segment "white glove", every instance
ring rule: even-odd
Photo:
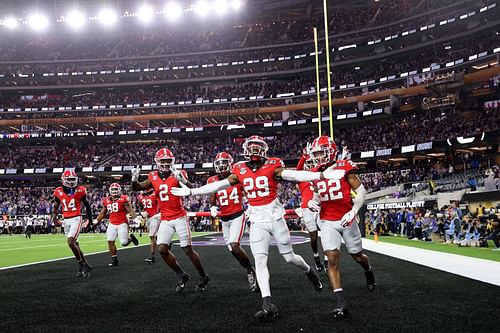
[[[140,175],[140,166],[138,166],[134,167],[131,171],[132,176],[132,180],[133,182],[137,182]]]
[[[308,208],[313,212],[316,212],[320,211],[321,207],[320,203],[318,201],[314,200],[309,200],[307,204]]]
[[[147,219],[148,217],[148,213],[145,211],[143,211],[140,213],[143,218]]]
[[[211,206],[210,209],[211,216],[215,218],[219,213],[219,208],[216,206]]]
[[[356,213],[352,210],[351,210],[345,214],[344,215],[341,220],[341,226],[345,228],[350,226],[354,220],[356,216]]]
[[[172,164],[171,169],[174,176],[179,182],[183,184],[187,184],[187,179],[186,179],[181,171],[176,169]]]
[[[297,208],[294,210],[296,215],[300,218],[302,218],[303,217],[302,208],[298,207],[300,208]]]
[[[179,183],[181,187],[175,187],[171,188],[171,192],[174,196],[183,197],[190,196],[191,194],[191,189],[182,183]]]
[[[93,222],[94,225],[96,225],[100,222],[96,219],[94,219]]]
[[[323,175],[325,179],[342,179],[345,175],[345,170],[338,169],[334,169],[334,167],[332,166],[323,171]]]

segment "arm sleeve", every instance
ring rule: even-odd
[[[281,178],[288,181],[303,182],[309,182],[317,180],[320,180],[321,174],[320,172],[314,172],[304,171],[292,170],[284,169],[281,174]]]
[[[366,191],[362,183],[355,191],[356,192],[356,196],[353,200],[353,205],[352,210],[357,214],[359,210],[363,205],[365,200]]]
[[[209,184],[207,184],[198,188],[191,189],[191,195],[204,195],[214,193],[220,190],[230,187],[231,185],[228,179],[224,179],[224,180],[217,181]]]

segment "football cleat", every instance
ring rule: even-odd
[[[203,276],[205,277],[200,277],[200,281],[196,287],[195,290],[198,292],[203,292],[207,290],[207,285],[209,281],[210,280],[208,275]]]
[[[315,269],[310,268],[308,272],[306,274],[312,283],[314,288],[317,292],[321,292],[323,289],[323,284],[318,274]]]
[[[79,267],[76,274],[76,277],[83,277],[83,275],[84,263],[79,263]]]
[[[156,257],[152,256],[151,257],[144,259],[144,262],[151,264],[155,263],[155,258]]]
[[[338,291],[340,292],[334,292],[334,295],[336,299],[336,305],[333,311],[333,317],[337,319],[342,319],[346,317],[348,313],[343,291]]]
[[[325,272],[328,270],[328,260],[324,260],[324,264],[323,264]]]
[[[314,257],[316,269],[318,272],[322,272],[324,269],[324,267],[319,257]]]
[[[254,318],[260,321],[264,321],[276,318],[278,315],[278,310],[277,306],[272,303],[271,302],[271,297],[264,297],[263,300],[262,308],[256,314],[255,312]]]
[[[91,277],[91,273],[93,269],[90,265],[87,264],[89,263],[84,263],[83,269],[82,271],[83,277]]]
[[[139,243],[139,242],[137,238],[136,238],[134,234],[130,234],[130,237],[132,242],[136,247]]]
[[[256,292],[259,291],[255,270],[254,271],[253,267],[251,271],[247,273],[247,277],[250,291],[252,292]]]
[[[376,283],[373,271],[371,268],[369,271],[365,272],[365,276],[368,290],[371,292],[373,292],[376,288]]]
[[[333,311],[333,317],[336,319],[342,319],[346,317],[348,313],[348,311],[346,307],[336,307]]]
[[[116,257],[112,257],[112,262],[107,265],[110,267],[118,266],[118,264],[119,262],[117,257],[115,256]]]
[[[190,277],[189,274],[185,273],[181,273],[183,274],[178,278],[175,290],[176,293],[179,293],[183,291],[185,287],[185,283],[189,281]]]

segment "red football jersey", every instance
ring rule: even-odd
[[[158,212],[158,204],[156,194],[155,192],[150,193],[152,194],[146,195],[142,195],[142,194],[137,197],[137,199],[142,205],[144,211],[147,212],[148,216],[151,217],[157,214]]]
[[[109,196],[103,200],[103,204],[106,208],[109,215],[109,221],[111,224],[118,225],[129,222],[126,216],[127,212],[126,207],[125,209],[125,204],[129,201],[128,196],[122,195],[117,199],[113,199]]]
[[[279,158],[267,158],[264,164],[260,168],[253,170],[248,166],[247,162],[240,162],[234,165],[232,172],[235,176],[236,175],[246,194],[250,206],[260,206],[268,204],[272,202],[277,198],[278,182],[274,177],[274,171],[278,168],[284,168],[284,162]]]
[[[220,209],[220,213],[222,217],[230,216],[239,212],[243,211],[242,197],[243,199],[242,190],[242,184],[238,184],[219,191],[215,194],[216,196],[217,203]],[[221,180],[220,175],[216,175],[211,177],[207,180],[207,184],[215,182]]]
[[[176,187],[180,187],[179,182],[171,172],[166,179],[161,179],[158,171],[153,171],[149,173],[148,178],[153,186],[157,199],[159,210],[161,214],[161,220],[173,220],[186,215],[187,213],[184,208],[182,198],[172,195],[171,188]],[[182,172],[187,180],[187,174],[183,169]]]
[[[309,182],[299,182],[298,185],[301,195],[301,208],[308,208],[308,202],[313,199],[314,192],[313,189],[312,184]]]
[[[64,218],[70,218],[82,215],[81,214],[81,200],[86,197],[87,192],[85,187],[81,186],[77,186],[72,194],[68,194],[64,192],[62,185],[61,187],[57,187],[54,191],[54,197],[58,198],[61,204],[62,213]]]
[[[351,160],[339,160],[332,166],[337,170],[341,170],[345,171],[345,175],[340,179],[318,180],[314,182],[321,200],[320,220],[339,221],[343,216],[345,214],[351,210],[353,205],[351,197],[351,191],[352,189],[347,179],[348,174],[359,169]],[[319,170],[315,168],[314,171],[323,171],[324,167]]]

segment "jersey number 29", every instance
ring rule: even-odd
[[[270,195],[268,176],[259,176],[254,179],[252,178],[245,178],[243,182],[245,192],[247,193],[247,198],[254,199],[258,196],[259,197],[265,197]]]

